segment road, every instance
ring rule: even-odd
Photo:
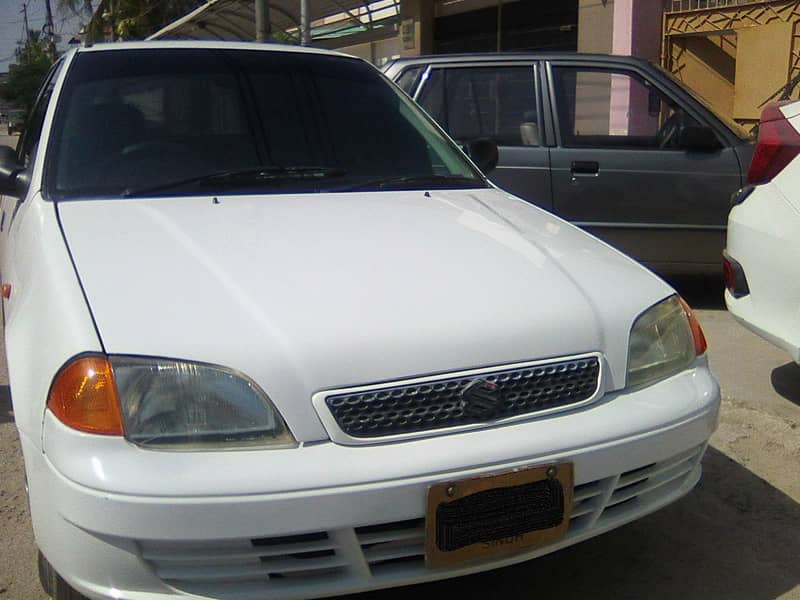
[[[711,364],[723,387],[721,422],[704,460],[704,476],[697,489],[684,499],[651,516],[600,537],[528,563],[488,573],[411,588],[402,588],[353,596],[349,600],[401,599],[415,593],[429,596],[499,598],[523,597],[590,598],[594,600],[649,599],[800,600],[800,373],[800,368],[779,351],[735,323],[722,306],[719,281],[687,280],[674,283],[695,307],[708,339]],[[36,578],[34,548],[23,486],[22,464],[11,408],[4,363],[0,368],[0,543],[0,600],[45,600]]]

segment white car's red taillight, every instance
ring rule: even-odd
[[[800,152],[800,134],[786,118],[780,108],[780,104],[776,102],[766,105],[762,112],[760,122],[757,146],[750,165],[746,181],[747,185],[755,185],[765,183],[771,180],[791,162]]]

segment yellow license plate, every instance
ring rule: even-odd
[[[567,532],[573,492],[573,464],[565,462],[519,469],[502,473],[440,483],[431,486],[428,491],[426,525],[426,563],[430,568],[449,566],[464,562],[496,558],[551,543],[561,538]]]

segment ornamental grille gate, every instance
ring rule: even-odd
[[[746,127],[756,125],[763,105],[772,100],[797,98],[800,78],[800,0],[757,1],[737,0],[666,0],[663,22],[662,65],[675,76],[700,94],[722,113],[731,116]]]

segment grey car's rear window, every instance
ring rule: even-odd
[[[263,169],[288,169],[290,177],[266,176],[247,181],[220,178],[202,182],[209,193],[232,191],[250,192],[325,191],[382,178],[455,176],[470,179],[476,187],[486,182],[408,99],[391,87],[373,67],[354,59],[302,53],[225,49],[145,49],[79,53],[71,66],[60,98],[48,154],[44,190],[54,199],[134,195],[138,191],[168,185],[170,194],[197,192],[195,179],[208,175]]]

